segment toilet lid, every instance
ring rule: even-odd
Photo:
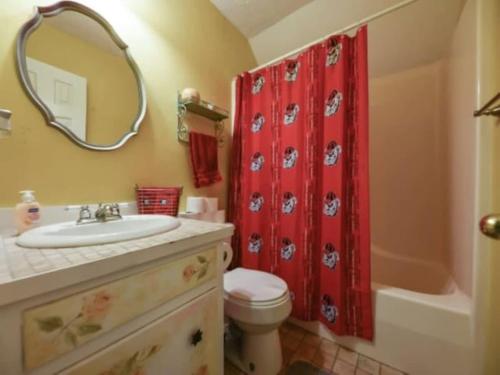
[[[276,276],[266,272],[259,271],[242,268],[237,268],[224,274],[224,292],[231,297],[251,302],[259,302],[275,300],[283,296],[288,290],[286,282],[280,278]]]

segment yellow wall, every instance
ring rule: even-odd
[[[99,12],[111,22],[119,34],[128,44],[145,78],[148,96],[148,112],[140,133],[120,150],[106,153],[80,149],[58,131],[45,125],[42,116],[27,98],[18,81],[15,65],[15,41],[19,28],[31,16],[33,5],[49,5],[53,1],[41,0],[33,1],[3,0],[0,18],[1,32],[0,39],[0,107],[13,110],[13,135],[9,138],[0,140],[0,206],[12,206],[18,199],[17,190],[28,188],[36,189],[38,199],[45,204],[61,204],[73,202],[118,201],[134,200],[134,185],[184,185],[184,196],[193,194],[217,196],[225,202],[229,159],[229,138],[219,153],[219,163],[225,181],[211,187],[197,190],[193,187],[187,147],[176,140],[176,90],[185,87],[197,87],[204,98],[226,108],[230,108],[230,81],[235,74],[255,66],[255,60],[245,38],[206,0],[167,1],[163,0],[86,0],[81,2]]]
[[[139,109],[138,90],[134,74],[121,50],[116,46],[117,54],[113,54],[96,45],[49,25],[46,21],[28,38],[26,56],[59,68],[87,79],[87,119],[86,142],[101,145],[111,145],[121,139],[130,129]],[[97,21],[93,27],[101,28]]]

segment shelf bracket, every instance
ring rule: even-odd
[[[185,143],[189,143],[189,130],[185,123],[185,118],[188,112],[195,114],[213,121],[214,123],[214,128],[215,136],[218,142],[219,147],[224,146],[224,120],[229,117],[229,112],[203,100],[196,101],[182,100],[178,93],[177,104],[177,116],[178,120],[177,127],[177,137],[179,142]]]
[[[184,121],[187,111],[186,106],[183,104],[178,102],[177,107],[177,116],[178,120],[177,127],[177,137],[179,142],[188,143],[189,143],[189,131]]]

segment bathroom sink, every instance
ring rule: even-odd
[[[34,248],[58,248],[96,245],[129,240],[145,237],[173,230],[180,226],[180,221],[173,217],[161,215],[129,215],[117,220],[102,222],[95,222],[79,225],[74,222],[66,222],[39,227],[28,231],[20,235],[16,240],[16,244],[23,247]]]

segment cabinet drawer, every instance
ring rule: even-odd
[[[157,320],[104,350],[88,358],[65,370],[60,374],[71,375],[137,375],[160,375],[164,374],[181,375],[218,375],[222,373],[221,365],[222,351],[222,331],[219,324],[218,292],[212,291],[175,311]]]
[[[189,290],[215,278],[217,267],[217,255],[215,247],[193,255],[177,259],[104,285],[40,306],[25,311],[23,315],[23,343],[24,365],[26,369],[33,369],[74,349],[86,342],[102,335],[109,331]]]

